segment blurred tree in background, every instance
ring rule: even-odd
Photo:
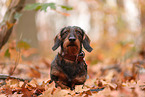
[[[73,1],[67,0],[57,1],[44,0],[46,1],[40,0],[36,0],[36,4],[34,0],[26,0],[26,5],[28,4],[32,4],[32,5],[27,6],[25,12],[24,10],[22,14],[23,14],[18,22],[14,31],[17,34],[13,35],[16,36],[18,40],[21,36],[21,40],[22,40],[28,43],[33,47],[41,49],[40,50],[40,52],[47,55],[48,53],[52,53],[53,52],[48,50],[52,47],[53,42],[52,42],[55,35],[59,32],[62,27],[70,25],[74,25],[82,27],[89,35],[91,37],[91,41],[95,43],[97,42],[95,41],[101,41],[96,44],[94,44],[96,49],[101,48],[102,48],[103,45],[104,51],[101,52],[103,52],[107,51],[105,56],[110,55],[109,51],[110,52],[113,53],[112,57],[117,58],[121,55],[122,56],[124,56],[127,51],[120,52],[124,46],[128,46],[129,50],[131,49],[134,50],[138,51],[142,49],[145,47],[142,47],[139,50],[141,43],[144,44],[143,41],[144,41],[142,35],[144,31],[144,1],[140,0],[126,0],[128,1],[122,0],[85,0],[78,0],[80,1],[74,0]],[[39,5],[39,3],[47,3],[43,6]],[[71,10],[69,10],[69,7],[63,6],[61,5],[65,5],[70,6]],[[7,2],[9,1],[10,2],[12,0],[7,0]],[[27,10],[31,10],[32,11],[27,11]],[[40,47],[44,47],[42,48],[38,48]],[[50,5],[46,5],[49,4],[50,2]],[[112,44],[117,44],[115,45]]]
[[[141,97],[145,88],[141,88],[139,80],[145,81],[145,69],[144,71],[145,63],[145,0],[0,0],[0,73],[4,74],[13,75],[20,77],[29,78],[37,78],[40,82],[48,79],[51,61],[59,50],[55,52],[51,50],[54,40],[55,35],[65,26],[80,26],[87,33],[90,38],[93,49],[92,53],[87,53],[85,58],[88,65],[89,65],[88,72],[89,77],[86,82],[89,88],[93,85],[96,87],[102,87],[106,85],[112,93],[116,93],[121,94],[122,92],[127,96],[133,96],[137,95]],[[139,85],[130,91],[125,90],[123,86],[129,86],[135,83]],[[89,95],[90,92],[86,91],[81,93],[83,94]],[[102,95],[112,95],[105,91]],[[44,92],[45,89],[41,87],[40,91]],[[49,83],[44,83],[43,82],[44,86]],[[134,80],[130,83],[127,83],[132,80]],[[116,90],[118,92],[113,92]]]

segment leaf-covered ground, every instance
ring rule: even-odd
[[[65,89],[55,88],[55,86],[54,82],[49,84],[50,80],[50,65],[53,58],[46,57],[42,57],[37,55],[37,50],[29,47],[29,45],[23,42],[16,46],[16,42],[11,42],[8,46],[3,48],[0,53],[0,74],[1,72],[0,79],[0,97],[6,96],[13,97],[38,97],[36,96],[43,97],[145,97],[145,69],[144,71],[145,63],[144,58],[141,56],[126,59],[125,61],[121,61],[119,62],[114,60],[103,58],[104,54],[100,52],[98,53],[93,52],[93,54],[89,53],[86,53],[86,61],[88,65],[88,78],[86,81],[84,86],[80,85],[76,87],[74,91],[72,91],[69,89]],[[16,49],[18,47],[21,49]],[[100,50],[95,50],[98,51]]]

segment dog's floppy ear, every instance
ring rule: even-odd
[[[53,52],[54,51],[60,46],[62,42],[61,39],[60,34],[59,34],[55,37],[54,42],[54,46],[52,48]]]
[[[54,40],[54,47],[53,45],[52,50],[55,51],[62,43],[62,39],[60,34],[63,32],[66,27],[62,28],[62,29],[58,35],[57,34]]]
[[[91,46],[90,45],[90,40],[88,36],[84,33],[83,40],[83,47],[89,52],[91,52],[93,50]]]

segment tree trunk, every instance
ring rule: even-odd
[[[140,3],[141,7],[140,5],[141,9],[140,7],[141,13],[141,21],[142,29],[141,34],[142,40],[141,47],[140,54],[143,58],[144,60],[145,58],[145,1],[140,1]]]
[[[12,32],[13,28],[13,27],[15,24],[17,20],[16,15],[17,14],[22,10],[24,6],[25,0],[12,0],[10,4],[4,17],[2,23],[0,23],[0,51],[3,46],[8,40]]]

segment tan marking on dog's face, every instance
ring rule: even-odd
[[[80,42],[77,38],[75,41],[76,42],[71,43],[68,39],[67,37],[64,41],[63,45],[63,49],[66,54],[75,55],[77,55],[79,53],[80,49]]]
[[[81,42],[83,38],[83,32],[81,32],[81,30],[79,28],[75,27],[69,27],[65,29],[64,29],[62,33],[61,31],[61,37],[63,41],[63,45],[61,46],[63,46],[63,50],[65,54],[76,55],[80,52],[81,46]],[[69,40],[70,34],[74,36],[75,37],[75,41],[72,42]]]

